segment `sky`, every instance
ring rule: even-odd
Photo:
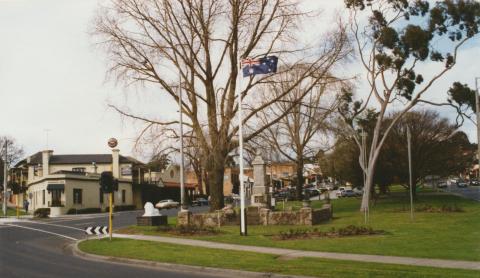
[[[107,139],[111,137],[117,138],[119,143],[118,147],[123,155],[132,155],[133,139],[141,126],[124,120],[114,111],[108,108],[108,103],[113,103],[123,106],[127,105],[133,109],[142,111],[145,106],[145,114],[155,117],[176,117],[177,114],[174,103],[160,96],[158,90],[151,88],[131,87],[127,88],[106,78],[107,64],[105,53],[96,47],[91,35],[93,18],[101,0],[0,0],[0,135],[8,135],[14,137],[25,150],[27,155],[48,148],[59,154],[88,153],[108,153]],[[478,59],[480,52],[480,44],[477,38],[462,49],[457,67],[432,88],[432,98],[442,99],[446,90],[455,79],[474,88],[474,77],[480,75],[478,68]],[[330,21],[338,9],[342,8],[343,0],[304,0],[302,6],[308,8],[322,7],[324,11],[315,30],[328,29]],[[469,135],[472,142],[476,137],[472,123],[461,128]],[[440,109],[441,115],[451,117],[454,113]],[[347,71],[353,72],[358,68],[352,64]],[[307,37],[310,30],[304,29]],[[427,71],[430,65],[426,65]]]

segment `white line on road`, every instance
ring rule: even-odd
[[[79,240],[78,239],[68,236],[52,232],[39,229],[29,227],[18,225],[10,224],[6,224],[9,226],[21,228],[25,229],[32,230],[45,233],[54,235],[68,239],[75,241]]]
[[[82,229],[74,227],[62,225],[46,223],[34,221],[25,221],[25,223],[31,223],[35,224],[46,225],[60,227],[72,229],[77,230],[84,231],[84,229]]]

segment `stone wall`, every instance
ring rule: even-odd
[[[267,208],[251,207],[247,207],[247,225],[305,225],[309,226],[318,224],[329,221],[333,216],[332,208],[330,204],[326,204],[320,209],[302,208],[298,211],[273,211]],[[190,212],[178,212],[177,225],[191,225],[203,227],[215,227],[229,225],[237,225],[240,221],[240,216],[236,214],[234,210],[229,208],[210,213],[193,214]]]

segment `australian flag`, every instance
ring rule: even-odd
[[[258,74],[264,74],[275,73],[277,70],[278,57],[274,56],[267,56],[262,58],[256,59],[249,59],[251,58],[243,59],[241,62],[243,74],[243,77],[245,77]]]

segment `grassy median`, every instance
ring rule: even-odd
[[[410,220],[408,195],[403,192],[394,192],[388,196],[378,199],[371,209],[369,226],[377,230],[383,230],[387,233],[382,235],[345,237],[339,238],[320,238],[293,240],[276,240],[271,236],[292,229],[309,229],[313,227],[285,226],[248,226],[249,237],[239,237],[239,227],[220,227],[221,233],[216,235],[196,236],[189,237],[203,240],[239,244],[318,251],[354,253],[446,259],[480,261],[480,253],[480,203],[448,194],[426,193],[419,194],[415,204],[417,210],[414,221]],[[363,215],[359,212],[360,198],[345,198],[332,201],[334,213],[334,219],[329,223],[315,226],[320,230],[328,230],[333,227],[338,228],[353,224],[359,226],[364,225]],[[169,235],[164,232],[159,231],[154,227],[140,227],[132,226],[119,232],[152,235]],[[434,210],[442,208],[457,208],[463,212],[441,212]],[[321,201],[312,202],[313,207],[318,207],[322,205]],[[291,203],[287,205],[299,205],[296,203]],[[171,219],[173,224],[175,219]]]
[[[434,268],[372,263],[368,263],[321,259],[305,258],[287,259],[273,255],[236,251],[212,249],[178,245],[127,239],[114,239],[111,243],[108,239],[83,241],[78,246],[82,251],[99,255],[138,259],[152,261],[199,266],[274,273],[320,277],[340,277],[344,278],[353,277],[357,278],[366,277],[478,277],[479,271]]]

